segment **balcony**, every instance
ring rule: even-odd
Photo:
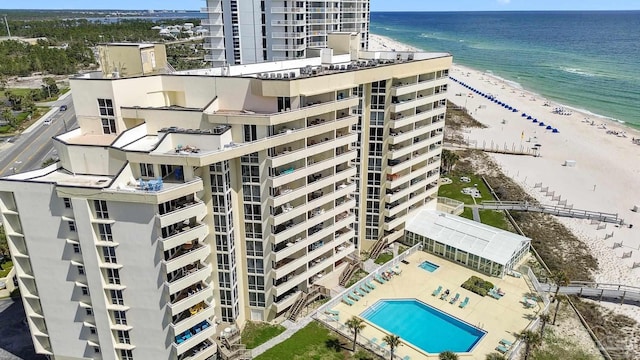
[[[191,200],[184,199],[184,201],[179,201],[170,204],[166,204],[166,212],[162,211],[158,216],[160,220],[160,226],[163,227],[183,221],[192,218],[200,218],[206,215],[207,211],[205,204],[203,202],[191,199]]]
[[[274,305],[276,306],[276,310],[278,313],[288,308],[294,304],[296,302],[301,291],[295,291],[290,294],[287,295],[282,299],[279,302],[275,302]]]
[[[271,9],[271,13],[283,13],[287,14],[292,13],[305,13],[306,9],[302,7],[272,7]]]
[[[175,277],[169,281],[165,282],[165,286],[168,288],[169,294],[173,294],[185,289],[192,285],[196,284],[200,282],[205,282],[208,277],[212,274],[212,265],[192,264],[184,268],[180,269]]]
[[[205,7],[200,9],[200,12],[203,13],[222,13],[223,11],[221,6],[218,6],[214,7]]]
[[[385,196],[385,201],[388,203],[392,203],[401,199],[407,196],[411,193],[423,187],[427,184],[424,179],[421,181],[417,181],[414,183],[403,188],[387,189],[387,193]]]
[[[210,246],[206,244],[201,244],[185,243],[169,259],[162,262],[165,268],[165,273],[170,273],[184,267],[197,261],[205,261],[210,254],[211,253]]]
[[[301,51],[305,49],[307,45],[303,44],[276,44],[272,45],[272,50],[277,51]]]
[[[299,269],[301,267],[305,265],[307,261],[307,257],[305,252],[301,252],[298,258],[286,258],[277,263],[274,269],[274,276],[276,279],[280,279]]]
[[[189,225],[184,225],[179,228],[175,229],[173,233],[169,236],[165,238],[160,238],[162,246],[162,250],[165,251],[182,245],[192,241],[197,240],[201,241],[208,235],[209,231],[207,225],[197,223],[193,226]]]
[[[303,20],[272,20],[271,25],[274,26],[302,26],[306,24],[307,23]]]
[[[174,316],[194,306],[199,303],[208,300],[212,295],[212,288],[201,283],[198,283],[183,290],[176,294],[173,301],[168,304],[171,316]]]
[[[277,245],[275,248],[275,254],[274,261],[279,262],[305,248],[309,243],[308,239],[301,237],[299,237],[294,239],[290,239]]]
[[[210,340],[206,340],[182,355],[184,356],[178,360],[205,360],[210,358],[216,354],[217,350],[217,345]]]
[[[173,332],[177,336],[196,326],[204,321],[212,319],[215,315],[214,307],[205,302],[201,302],[175,316],[171,325]]]
[[[215,326],[208,321],[203,321],[203,322],[184,332],[175,337],[173,345],[176,350],[177,355],[180,355],[195,347],[199,344],[206,340],[215,336]]]
[[[213,19],[205,19],[201,20],[201,25],[204,26],[221,26],[224,24],[222,18],[217,18]]]
[[[317,191],[324,188],[329,185],[336,183],[342,183],[356,175],[357,170],[355,167],[351,167],[335,175],[318,180],[308,185],[293,189],[285,189],[281,191],[279,195],[273,197],[273,207],[281,206],[298,198]]]

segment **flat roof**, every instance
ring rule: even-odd
[[[423,209],[406,222],[405,230],[456,248],[503,265],[507,264],[522,247],[524,243],[532,241],[526,237],[454,215],[435,210]]]

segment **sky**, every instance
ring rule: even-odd
[[[449,0],[445,1],[423,0],[371,0],[371,11],[508,11],[531,10],[640,10],[640,0]],[[76,0],[34,0],[22,1],[0,0],[0,8],[11,9],[111,9],[186,9],[195,10],[205,6],[206,2],[202,0],[186,0],[178,1],[156,0],[120,0],[98,1]]]

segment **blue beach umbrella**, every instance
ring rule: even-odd
[[[554,128],[552,126],[548,125],[546,128],[546,130],[551,130]]]
[[[552,132],[553,133],[559,133],[559,130],[556,128],[554,128]]]
[[[528,117],[527,115],[527,120],[531,120],[532,118],[533,117],[529,115]]]
[[[522,117],[526,117],[527,115],[527,114],[523,112],[521,115]]]
[[[545,123],[544,122],[540,122],[539,125],[540,126],[545,126]]]
[[[538,119],[536,118],[537,119],[533,119],[533,123],[538,123]]]
[[[519,111],[515,108],[512,108],[512,112],[516,113]]]

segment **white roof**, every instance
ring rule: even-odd
[[[430,209],[423,209],[406,222],[405,230],[470,253],[503,265],[507,264],[518,250],[522,248],[525,242],[531,242],[529,238],[457,216]]]

